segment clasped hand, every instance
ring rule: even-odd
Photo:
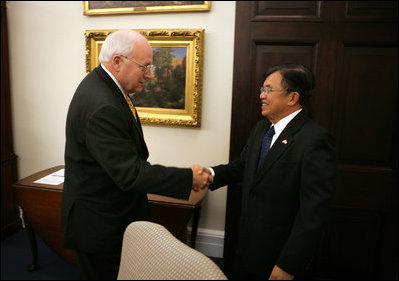
[[[208,188],[209,186],[213,181],[213,176],[211,175],[211,171],[207,168],[196,164],[191,167],[191,168],[193,172],[193,184],[192,189],[195,191],[199,191],[205,188]]]

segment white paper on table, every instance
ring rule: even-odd
[[[52,185],[58,185],[64,182],[64,168],[61,169],[53,173],[35,181],[33,182],[36,183]]]

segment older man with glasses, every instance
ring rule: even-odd
[[[67,116],[66,129],[65,164],[65,178],[62,202],[62,222],[64,233],[64,247],[76,250],[79,271],[81,279],[104,280],[116,280],[119,267],[123,234],[127,226],[134,221],[149,219],[147,193],[159,194],[187,200],[192,188],[196,190],[208,186],[213,178],[207,174],[198,175],[198,165],[188,168],[165,167],[160,165],[151,165],[147,160],[149,155],[135,107],[128,95],[142,91],[145,81],[151,77],[153,57],[152,49],[146,38],[137,32],[130,30],[119,30],[109,35],[104,42],[99,58],[101,64],[85,77],[78,87],[72,99]]]

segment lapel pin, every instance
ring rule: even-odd
[[[286,139],[282,141],[283,144],[287,144],[287,140]]]

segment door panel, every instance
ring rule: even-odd
[[[394,125],[395,115],[397,115],[397,94],[397,83],[391,83],[397,79],[397,49],[390,47],[355,46],[343,46],[342,74],[337,77],[336,103],[338,116],[335,131],[339,133],[337,141],[340,147],[339,154],[340,163],[366,166],[371,165],[386,168],[393,169],[393,156],[394,142],[393,133],[398,128]]]

